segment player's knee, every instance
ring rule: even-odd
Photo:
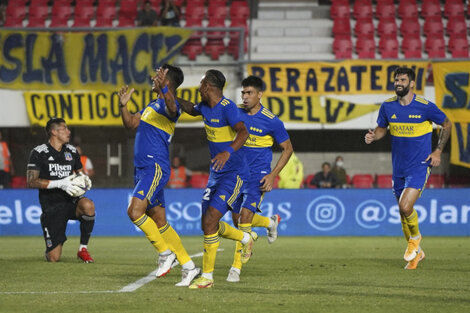
[[[135,207],[131,205],[131,206],[128,207],[127,212],[128,215],[131,220],[134,221],[141,217],[143,213]]]
[[[95,207],[93,201],[87,198],[84,198],[80,200],[79,205],[79,209],[80,213],[91,216],[95,215]]]

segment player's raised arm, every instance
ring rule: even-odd
[[[446,118],[442,124],[441,123],[442,128],[440,134],[438,143],[436,149],[427,157],[425,161],[427,161],[431,158],[431,163],[429,163],[433,166],[439,166],[441,162],[441,154],[450,136],[452,127],[452,123],[446,116]]]
[[[121,88],[118,92],[118,94],[120,101],[121,115],[123,122],[124,125],[126,129],[136,129],[138,126],[140,122],[141,114],[138,112],[134,114],[130,113],[127,108],[127,104],[135,90],[132,88],[129,92],[129,88],[127,85],[122,87]]]
[[[370,128],[367,134],[365,136],[365,143],[368,144],[373,143],[371,142],[379,140],[385,136],[387,132],[387,128],[379,127],[377,126],[373,132]]]
[[[202,114],[194,108],[195,104],[190,101],[177,97],[177,100],[180,104],[183,111],[192,116],[197,116]]]
[[[155,86],[159,89],[159,93],[165,101],[166,111],[171,118],[174,118],[177,114],[177,107],[175,99],[176,89],[170,85],[169,81],[167,77],[168,69],[160,68],[156,70],[156,76],[152,78]]]
[[[281,171],[285,166],[289,160],[293,152],[293,147],[290,139],[288,139],[283,142],[279,144],[282,150],[281,154],[275,166],[271,172],[263,177],[260,182],[262,184],[261,189],[262,191],[267,192],[271,191],[274,184],[275,177],[278,176]]]

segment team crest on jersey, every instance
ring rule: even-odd
[[[64,154],[66,161],[71,161],[73,158],[71,153],[69,152],[65,152]]]

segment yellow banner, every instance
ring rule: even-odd
[[[121,30],[84,32],[49,32],[0,30],[0,88],[22,90],[114,90],[122,85],[127,84],[142,88],[149,87],[149,76],[154,74],[154,69],[165,63],[171,63],[192,32],[191,30],[169,27],[150,27]]]
[[[451,163],[456,165],[470,168],[470,69],[470,62],[445,62],[433,63],[433,70],[436,99],[436,103],[444,112],[453,123],[451,139]]]
[[[356,118],[379,109],[379,104],[357,104],[326,97],[321,104],[320,97],[310,96],[263,96],[262,101],[263,105],[269,109],[280,118],[283,122],[306,123],[310,123],[333,124]]]
[[[458,122],[454,122],[453,125],[451,139],[451,163],[455,165],[462,166],[470,168],[470,123]]]
[[[32,125],[45,126],[48,120],[53,117],[57,117],[64,118],[69,126],[118,126],[122,125],[119,103],[119,98],[116,91],[95,91],[73,92],[40,92],[24,92],[24,96],[27,109],[28,116]],[[148,88],[144,89],[136,89],[127,105],[128,109],[131,113],[136,113],[143,109],[150,102],[157,96]],[[179,88],[177,92],[177,96],[195,102],[200,101],[197,91],[198,87],[192,87],[188,88]],[[181,122],[189,122],[200,121],[201,117],[193,117],[184,113],[179,120]]]
[[[297,63],[257,64],[247,64],[248,74],[260,77],[265,83],[265,93],[269,96],[274,95],[295,96],[318,95],[394,93],[394,80],[393,73],[397,67],[406,66],[414,69],[416,73],[416,85],[415,92],[423,95],[427,69],[430,62],[409,62],[405,60],[384,61],[374,60],[350,60],[339,62],[319,62]]]

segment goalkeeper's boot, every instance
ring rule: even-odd
[[[420,247],[417,255],[412,261],[408,262],[404,269],[412,270],[417,268],[419,262],[423,260],[424,260],[425,256],[424,249],[423,251]]]
[[[170,254],[164,255],[160,254],[159,256],[158,265],[156,272],[156,277],[158,278],[163,277],[170,272],[171,268],[171,266],[176,258],[176,256],[172,251]]]
[[[191,285],[188,287],[191,289],[210,288],[212,288],[214,284],[214,280],[213,279],[209,279],[202,276],[198,277],[200,278],[195,279]]]
[[[82,248],[82,249],[77,252],[77,258],[81,260],[85,263],[94,263],[94,261],[85,247]]]
[[[271,244],[277,239],[278,233],[277,229],[280,221],[281,219],[280,215],[276,214],[272,216],[271,217],[271,221],[272,219],[273,223],[272,227],[268,227],[267,230],[267,239],[269,244]]]
[[[226,281],[229,282],[239,282],[240,280],[240,273],[235,270],[232,268],[231,268],[227,277]]]
[[[192,268],[194,269],[182,269],[182,280],[178,283],[174,285],[178,287],[182,286],[187,287],[188,287],[195,277],[200,274],[201,269],[197,267]]]
[[[408,245],[404,255],[404,260],[408,262],[412,261],[416,256],[417,256],[419,247],[422,237],[420,234],[418,239],[411,239],[411,237],[408,241]]]
[[[252,231],[249,233],[250,237],[248,243],[244,244],[242,247],[241,260],[242,264],[246,264],[248,262],[252,255],[252,251],[254,243],[258,238],[258,236],[256,232]]]

